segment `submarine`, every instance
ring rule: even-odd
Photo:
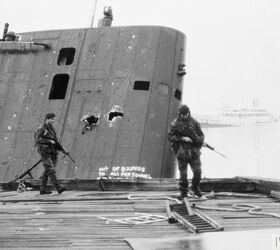
[[[0,45],[0,149],[0,183],[7,183],[34,165],[40,157],[34,144],[34,132],[43,122],[45,114],[51,112],[56,114],[57,121],[54,125],[60,142],[69,152],[75,163],[67,157],[59,156],[56,171],[59,179],[98,179],[106,177],[112,179],[136,179],[175,178],[176,162],[167,139],[168,126],[176,116],[177,110],[181,103],[185,66],[184,58],[186,36],[181,32],[172,28],[157,26],[132,26],[112,27],[112,9],[107,8],[97,27],[92,28],[40,31],[15,34],[9,31],[6,23]],[[32,169],[32,178],[39,179],[42,172],[40,166]]]

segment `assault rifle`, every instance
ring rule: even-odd
[[[53,137],[50,137],[44,136],[44,138],[55,141],[55,146],[58,150],[62,152],[69,157],[71,161],[75,164],[76,164],[76,163],[72,157],[70,156],[69,152],[66,151],[63,146],[59,143],[57,139]]]
[[[198,136],[197,134],[192,131],[188,131],[188,133],[181,133],[181,135],[188,137],[192,139],[192,141],[195,141]],[[216,150],[215,149],[215,148],[206,143],[204,143],[203,146],[204,146],[220,155],[223,157],[228,159],[228,157],[221,153]]]
[[[228,157],[221,153],[215,150],[215,148],[206,143],[204,143],[204,145],[202,146],[204,146],[211,150],[215,152],[223,157],[228,159]]]
[[[30,178],[33,179],[33,177],[31,173],[32,170],[42,162],[42,159],[39,159],[34,165],[29,168],[24,172],[18,176],[16,176],[13,180],[8,183],[11,183],[16,182],[18,180],[23,178],[24,176],[29,175]],[[61,151],[70,158],[73,163],[76,164],[76,163],[72,157],[70,156],[69,152],[67,152],[59,142],[54,138],[49,137],[45,137],[43,138],[49,139],[55,141],[56,144],[54,145],[58,148],[57,149]]]

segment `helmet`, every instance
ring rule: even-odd
[[[55,114],[53,113],[47,113],[45,116],[45,120],[54,118],[55,116]]]
[[[190,114],[190,110],[188,106],[187,105],[183,105],[179,108],[178,113],[179,115],[188,114]]]

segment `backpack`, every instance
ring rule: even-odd
[[[34,133],[34,146],[35,148],[38,147],[38,137],[39,133],[42,128],[42,125],[41,127],[40,125]]]

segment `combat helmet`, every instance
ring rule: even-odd
[[[181,105],[179,109],[178,110],[178,115],[181,115],[190,114],[190,110],[188,106],[186,105]]]

